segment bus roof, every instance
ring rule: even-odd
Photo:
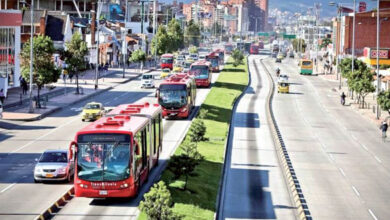
[[[77,135],[81,134],[94,133],[113,132],[122,133],[135,133],[145,125],[149,121],[148,117],[154,116],[161,112],[161,107],[157,104],[152,105],[146,102],[145,103],[127,104],[123,104],[118,106],[111,111],[105,116],[94,122],[89,124],[76,133]]]
[[[186,84],[186,85],[192,82],[193,82],[194,79],[188,75],[184,73],[177,73],[179,74],[175,74],[165,79],[164,81],[160,83],[160,85],[167,84]]]
[[[211,53],[206,56],[208,57],[219,57],[219,54],[216,52],[211,52]]]
[[[191,67],[193,65],[197,65],[201,66],[202,65],[206,65],[211,66],[211,63],[207,61],[203,60],[199,61],[197,61],[193,63],[192,63]]]
[[[160,57],[168,58],[172,58],[171,57],[173,58],[174,55],[172,54],[164,54]]]

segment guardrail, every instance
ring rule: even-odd
[[[303,220],[307,220],[312,219],[311,215],[309,210],[297,177],[284,142],[280,131],[275,118],[272,107],[272,102],[275,90],[275,84],[273,79],[268,69],[264,64],[261,59],[260,62],[266,72],[269,79],[271,83],[270,91],[267,97],[267,105],[266,109],[267,115],[267,120],[270,125],[271,134],[272,134],[274,142],[276,148],[279,161],[282,166],[283,171],[286,183],[290,190],[290,195],[294,204],[296,205],[297,209],[297,215],[298,219]],[[257,66],[254,64],[256,71],[259,71]]]
[[[58,211],[70,201],[74,196],[74,187],[73,187],[69,190],[59,199],[47,209],[42,212],[36,219],[37,220],[45,220],[52,219]]]

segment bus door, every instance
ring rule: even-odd
[[[146,125],[146,126],[136,133],[134,138],[135,160],[135,166],[136,172],[135,179],[138,180],[141,185],[147,179],[148,173],[149,162],[150,154],[150,143],[151,145],[150,137],[150,133],[149,124]]]

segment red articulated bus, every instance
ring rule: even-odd
[[[161,57],[161,68],[164,69],[168,68],[168,69],[172,70],[173,68],[174,58],[173,54],[163,54]]]
[[[195,105],[196,93],[196,86],[194,78],[186,74],[180,73],[171,76],[163,81],[159,86],[157,93],[158,102],[162,107],[162,116],[170,118],[188,118],[191,112]]]
[[[211,53],[206,56],[206,60],[210,62],[211,63],[211,67],[213,72],[219,72],[219,54],[215,52],[213,52]]]
[[[252,44],[250,47],[250,54],[259,54],[259,46],[255,44]]]
[[[136,196],[147,179],[150,172],[158,163],[159,155],[162,149],[162,109],[158,104],[152,105],[148,103],[141,104],[123,104],[113,109],[109,114],[90,124],[77,132],[75,139],[70,146],[70,160],[73,160],[75,164],[75,177],[74,181],[75,197],[103,198],[108,197],[132,197]]]
[[[189,75],[190,75],[194,76],[197,88],[198,87],[209,87],[211,84],[212,77],[211,68],[211,63],[206,61],[197,61],[192,64],[189,71]]]

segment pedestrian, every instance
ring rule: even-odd
[[[26,80],[23,78],[22,79],[22,84],[21,82],[22,90],[23,95],[27,94],[28,87],[27,84]]]
[[[330,65],[330,74],[333,74],[333,65]]]
[[[2,88],[0,91],[0,100],[3,105],[4,105],[4,101],[6,97],[5,96],[4,91]]]
[[[380,129],[382,132],[382,138],[386,138],[387,137],[386,133],[388,128],[388,125],[386,121],[383,121],[380,127]]]
[[[343,91],[340,97],[341,97],[341,104],[344,105],[345,105],[345,100],[346,96],[344,92]]]

